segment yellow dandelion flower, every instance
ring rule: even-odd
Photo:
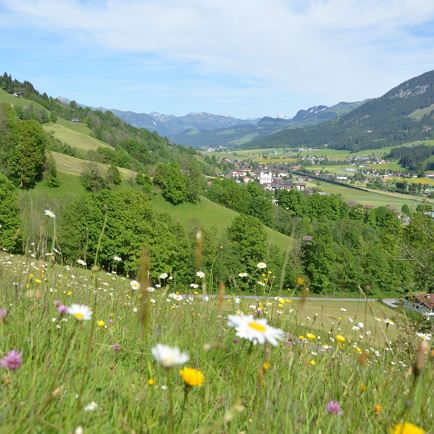
[[[97,322],[97,326],[102,328],[103,327],[105,326],[105,321],[103,320],[98,320]]]
[[[186,384],[188,386],[193,387],[197,387],[201,386],[204,382],[204,377],[203,373],[199,370],[192,368],[191,368],[186,367],[181,370],[180,371],[180,375]]]
[[[375,410],[373,410],[376,415],[379,415],[380,414],[382,410],[382,406],[379,404],[375,404],[374,409]]]
[[[306,336],[309,340],[314,340],[316,339],[316,335],[311,333],[307,333]]]
[[[72,291],[68,290],[70,291],[67,291],[66,295],[68,296],[72,296],[73,292],[72,294]]]
[[[344,336],[340,335],[336,335],[335,338],[338,343],[344,343],[346,340]]]
[[[270,363],[268,361],[264,361],[262,367],[264,371],[267,371],[270,367]]]
[[[315,366],[316,365],[316,361],[314,360],[310,360],[309,363],[311,366]]]
[[[148,385],[152,385],[151,386],[156,384],[156,379],[154,378],[150,378],[148,381]]]
[[[305,340],[305,337],[302,335],[300,335],[299,338],[299,340],[303,340],[301,341]]]
[[[392,434],[426,434],[425,430],[409,422],[402,422],[398,424],[397,424],[389,429],[389,433]]]
[[[33,281],[37,284],[41,284],[42,283],[41,279],[37,278]]]
[[[300,286],[304,284],[305,282],[304,278],[300,276],[301,277],[297,277],[296,282],[297,285]]]

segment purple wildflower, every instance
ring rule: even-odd
[[[118,343],[114,343],[116,344],[112,344],[111,347],[114,352],[119,352],[122,348],[122,346]]]
[[[68,307],[62,304],[61,301],[57,300],[55,300],[54,303],[54,305],[57,311],[61,316],[67,313],[68,313]]]
[[[67,313],[68,311],[68,307],[62,304],[58,304],[60,305],[56,306],[56,309],[60,315],[63,315]]]
[[[1,309],[0,307],[0,319],[3,319],[7,317],[8,313],[9,312],[5,309]]]
[[[16,350],[12,350],[2,359],[0,361],[0,366],[7,369],[15,371],[17,369],[21,367],[22,363],[22,354]]]
[[[339,415],[343,412],[342,411],[341,407],[338,401],[331,400],[327,405],[326,408],[327,412],[331,414]]]

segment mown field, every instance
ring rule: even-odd
[[[434,410],[432,388],[434,384],[434,364],[429,341],[416,334],[412,325],[402,316],[379,305],[353,302],[289,302],[271,297],[267,300],[211,299],[201,295],[182,297],[171,291],[186,293],[188,288],[171,288],[170,275],[152,283],[141,277],[141,290],[128,279],[107,272],[57,266],[29,257],[16,257],[2,253],[0,257],[0,325],[1,433],[218,433],[360,433],[414,433],[433,432]],[[194,278],[196,270],[192,270],[192,280],[200,284],[209,277]]]
[[[99,147],[112,147],[107,144],[79,130],[85,131],[85,128],[81,128],[75,129],[70,125],[65,126],[58,123],[50,123],[43,125],[44,130],[51,134],[56,138],[65,143],[75,148],[85,150],[95,150]],[[68,123],[74,125],[72,122]]]
[[[83,173],[89,163],[89,161],[84,160],[64,154],[52,151],[52,154],[56,163],[57,169],[58,171],[66,174],[78,176]],[[124,180],[128,180],[135,177],[135,172],[131,171],[131,170],[119,167],[119,171],[121,175]],[[99,163],[94,162],[100,168],[102,173],[105,174],[109,167],[109,164]]]
[[[372,190],[358,190],[349,188],[342,185],[338,185],[321,181],[316,181],[314,182],[309,182],[308,185],[313,188],[317,188],[321,191],[331,194],[337,194],[342,196],[342,199],[348,202],[356,202],[364,205],[383,206],[392,206],[399,210],[404,204],[414,207],[423,202],[422,199],[415,196],[396,193]]]

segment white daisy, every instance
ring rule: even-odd
[[[199,285],[194,283],[191,283],[190,286],[191,288],[196,289],[200,286]]]
[[[166,272],[162,273],[159,275],[159,278],[163,280],[166,279],[167,279],[168,275],[168,273],[164,273]]]
[[[205,273],[203,271],[199,271],[197,272],[196,273],[196,277],[197,277],[201,279],[203,279],[205,277]]]
[[[92,401],[84,407],[84,411],[89,412],[90,412],[94,411],[98,409],[98,404],[96,402]]]
[[[118,256],[114,255],[116,256],[113,256],[113,260],[117,262],[121,262],[122,260],[122,258]]]
[[[430,341],[431,339],[431,334],[419,333],[418,331],[416,334],[420,339]]]
[[[176,347],[170,347],[162,344],[158,344],[151,349],[151,351],[153,356],[155,360],[165,368],[169,368],[186,363],[190,359],[186,353],[181,353],[180,349]]]
[[[84,260],[80,259],[79,258],[76,262],[80,265],[85,266],[87,266],[87,264]]]
[[[45,215],[49,217],[50,218],[54,219],[56,218],[56,214],[50,210],[49,209],[45,209],[45,212],[44,210]]]
[[[81,321],[90,320],[92,316],[92,311],[88,306],[84,305],[76,304],[72,304],[68,309],[68,313],[73,316],[73,317],[79,321]]]
[[[241,278],[243,278],[248,276],[248,273],[244,272],[241,272],[237,275]]]
[[[262,262],[260,262],[257,264],[257,268],[260,269],[265,269],[267,267],[266,263]]]
[[[140,283],[138,281],[134,280],[133,280],[131,281],[130,282],[130,287],[135,291],[139,290],[140,288]]]
[[[277,345],[279,340],[282,340],[284,336],[284,332],[280,329],[274,328],[267,324],[267,319],[254,319],[252,315],[243,315],[239,316],[235,315],[228,315],[228,326],[236,329],[236,333],[238,337],[244,338],[249,340],[255,344],[264,344],[266,341],[275,346]]]

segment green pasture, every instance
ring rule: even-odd
[[[350,202],[356,202],[363,205],[384,206],[391,206],[399,209],[405,204],[415,208],[420,202],[421,204],[423,199],[415,196],[389,192],[382,192],[375,190],[361,190],[353,189],[340,185],[324,182],[326,181],[316,181],[314,182],[309,182],[309,187],[317,187],[321,191],[331,194],[337,194],[342,196],[343,200]]]
[[[86,127],[82,126],[84,125],[76,124],[81,126],[74,130],[69,125],[67,127],[58,123],[51,123],[43,125],[44,130],[51,134],[56,138],[65,143],[75,148],[85,150],[95,150],[100,147],[112,147],[105,143],[85,133],[78,131],[80,128],[83,132]],[[67,121],[63,121],[63,123],[67,123]],[[73,124],[71,121],[69,124]]]
[[[27,99],[22,97],[16,97],[2,89],[0,89],[0,102],[6,103],[9,104],[13,106],[24,107],[32,106],[38,110],[48,112],[48,110],[44,107],[38,103]]]
[[[238,213],[214,202],[213,202],[203,196],[198,204],[185,203],[178,205],[173,205],[165,200],[161,195],[154,195],[152,198],[152,204],[154,209],[159,212],[168,214],[176,221],[182,224],[188,231],[198,227],[211,231],[217,231],[221,237],[223,236],[227,228],[231,225],[232,221],[238,214]],[[288,250],[288,246],[292,246],[293,240],[289,237],[276,231],[266,227],[266,231],[268,235],[270,243],[284,251]]]

